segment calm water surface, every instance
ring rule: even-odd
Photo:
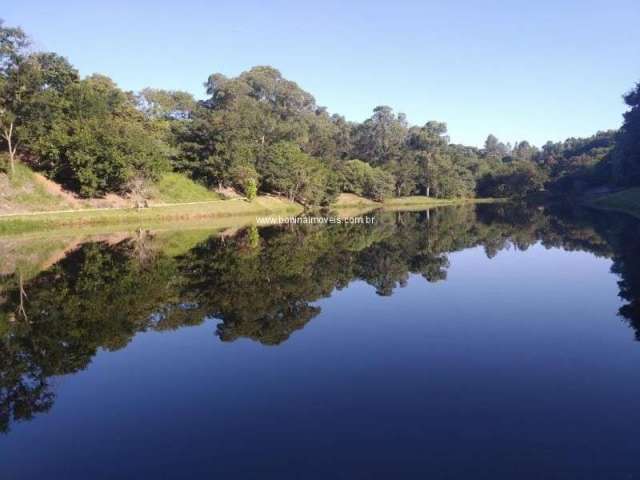
[[[582,212],[553,212],[510,206],[478,206],[421,212],[376,214],[376,224],[251,228],[214,234],[210,231],[140,232],[82,240],[0,238],[0,445],[0,477],[9,479],[178,478],[245,478],[640,479],[640,343],[640,224],[629,218]]]

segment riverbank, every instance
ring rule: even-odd
[[[584,202],[585,206],[599,210],[619,212],[628,214],[640,219],[640,187],[636,187],[605,195],[589,199]]]
[[[451,205],[457,205],[473,203],[493,203],[506,200],[501,199],[485,198],[466,198],[444,199],[422,196],[413,196],[389,198],[381,202],[374,201],[354,194],[341,194],[332,205],[332,207],[341,209],[346,208],[382,208],[389,209],[413,207],[422,208],[426,208]]]
[[[0,235],[41,231],[63,228],[81,228],[109,225],[113,226],[134,224],[141,227],[146,227],[164,222],[180,222],[188,220],[194,221],[206,219],[235,217],[244,218],[250,216],[280,214],[300,214],[303,210],[303,206],[279,197],[261,196],[250,202],[244,199],[235,199],[198,202],[153,205],[147,208],[136,209],[131,207],[35,212],[4,215],[0,217]]]
[[[227,227],[234,225],[244,225],[254,223],[257,216],[282,215],[298,215],[304,211],[304,206],[280,197],[260,196],[250,202],[242,198],[193,202],[156,204],[140,209],[128,207],[68,209],[25,212],[0,215],[0,235],[23,234],[57,230],[68,228],[105,232],[116,229],[120,226],[129,227],[133,225],[145,228],[165,226],[169,223],[178,224],[196,223],[202,220],[216,220],[214,227],[219,223]],[[351,194],[341,194],[331,208],[343,211],[356,209],[360,213],[377,209],[392,210],[412,210],[473,203],[492,203],[498,201],[494,199],[438,199],[420,196],[393,198],[381,202],[377,202]]]

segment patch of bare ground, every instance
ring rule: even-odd
[[[50,180],[41,174],[34,172],[33,177],[44,189],[47,193],[61,198],[72,207],[76,208],[80,208],[82,202],[72,193],[63,189],[61,185],[54,182]]]
[[[222,198],[228,199],[243,198],[244,196],[240,194],[237,190],[231,187],[220,187],[216,189],[214,191],[224,197]]]
[[[38,173],[33,173],[34,177],[47,192],[62,198],[66,202],[73,208],[119,208],[132,206],[132,201],[116,194],[108,194],[101,198],[93,198],[87,199],[81,198],[74,193],[64,189],[61,185],[48,179],[44,176]]]

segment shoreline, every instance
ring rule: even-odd
[[[280,197],[257,197],[252,203],[242,199],[221,200],[204,202],[193,202],[164,205],[154,205],[143,209],[121,207],[115,208],[33,212],[5,215],[0,216],[0,236],[27,233],[34,233],[65,228],[76,228],[80,229],[102,227],[163,225],[171,222],[178,223],[208,219],[229,219],[281,213],[298,214],[303,211],[303,206]]]
[[[631,188],[589,199],[582,202],[582,206],[604,212],[615,212],[629,215],[640,220],[640,188]]]
[[[234,224],[253,224],[256,216],[280,214],[298,215],[304,212],[304,207],[297,203],[278,197],[260,196],[252,202],[241,199],[220,200],[169,204],[157,204],[141,209],[123,207],[29,212],[15,213],[0,215],[0,235],[33,234],[68,228],[86,230],[85,229],[107,231],[119,226],[158,227],[168,227],[169,223],[190,224],[203,220],[225,219],[225,223],[219,221],[207,226],[215,228],[215,223]],[[424,197],[404,197],[389,199],[383,202],[376,202],[360,197],[352,201],[335,203],[330,206],[330,210],[345,210],[354,209],[371,211],[379,209],[395,211],[477,203],[494,203],[500,201],[495,199],[436,199]]]

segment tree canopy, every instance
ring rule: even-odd
[[[506,143],[490,133],[482,148],[451,144],[446,123],[434,120],[412,126],[406,116],[387,105],[375,106],[370,117],[361,122],[351,122],[317,104],[314,96],[270,66],[255,66],[233,78],[215,72],[205,80],[206,99],[197,102],[189,92],[148,87],[138,92],[125,92],[106,76],[94,74],[82,79],[67,59],[55,53],[31,51],[28,36],[19,28],[9,27],[0,22],[0,113],[1,147],[6,153],[11,170],[18,158],[85,197],[130,191],[131,185],[154,181],[162,172],[172,169],[185,174],[211,188],[232,187],[252,196],[258,193],[281,194],[307,205],[327,205],[339,192],[349,192],[379,200],[392,196],[422,195],[440,198],[485,196],[524,197],[542,190],[555,195],[575,195],[597,185],[640,185],[640,84],[623,97],[629,108],[619,131],[599,132],[589,138],[570,138],[562,142],[549,142],[539,148],[524,140]]]

